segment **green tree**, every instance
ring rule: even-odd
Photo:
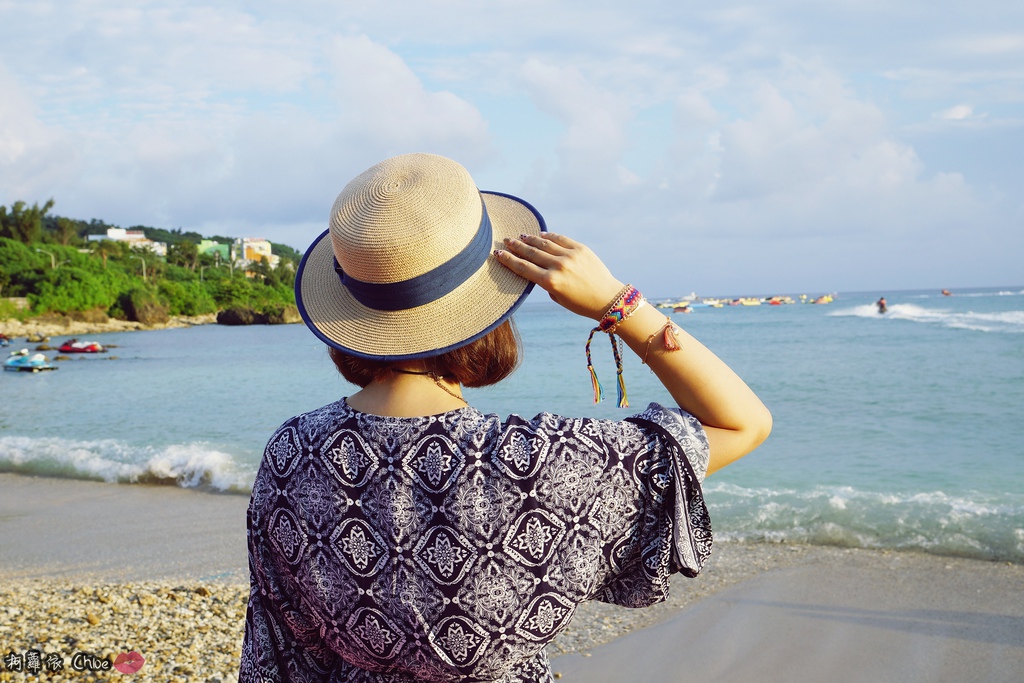
[[[295,263],[299,263],[302,257],[302,253],[286,245],[271,242],[272,253],[281,257],[281,263],[283,264],[285,260]]]
[[[97,308],[105,309],[114,303],[115,297],[113,292],[99,279],[93,274],[79,268],[69,266],[53,270],[49,270],[35,284],[29,296],[33,309],[39,312],[63,312],[87,310]]]
[[[246,267],[246,271],[252,275],[254,279],[257,279],[265,284],[273,284],[273,281],[268,282],[269,279],[273,277],[273,270],[270,266],[267,258],[261,256],[254,260]]]
[[[48,256],[35,252],[34,248],[12,239],[6,238],[0,238],[0,270],[8,278],[6,288],[9,296],[24,296],[31,291],[36,281],[43,276],[44,271],[50,271],[50,260]]]
[[[278,286],[283,286],[290,289],[294,286],[295,277],[297,268],[293,261],[282,258],[278,266],[275,270],[275,274],[278,282]]]
[[[93,252],[101,257],[104,270],[107,267],[108,257],[119,254],[121,250],[119,249],[118,244],[111,240],[104,239],[90,242],[89,245]]]
[[[214,299],[220,309],[239,307],[249,307],[254,297],[254,290],[247,278],[242,275],[238,275],[219,280],[210,284]]]
[[[158,284],[158,290],[162,300],[168,303],[170,315],[197,315],[216,312],[217,306],[209,291],[198,282],[194,280],[188,282],[165,280]]]
[[[167,254],[167,263],[176,265],[187,268],[194,273],[199,261],[198,245],[191,241],[184,240],[179,242],[168,245]]]
[[[36,202],[30,209],[22,200],[14,202],[8,212],[5,208],[0,215],[0,236],[12,238],[26,244],[38,241],[41,235],[43,218],[54,205],[54,201],[51,197],[41,208]]]
[[[68,218],[62,217],[56,218],[56,226],[55,237],[57,242],[63,246],[67,246],[77,239],[78,235],[76,222]]]
[[[168,322],[168,306],[157,294],[154,288],[144,284],[139,286],[135,286],[119,295],[116,306],[111,309],[118,317],[123,317],[128,320],[137,321],[147,325]]]

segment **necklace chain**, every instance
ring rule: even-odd
[[[393,370],[402,374],[426,376],[433,380],[436,386],[458,400],[468,405],[468,404],[462,396],[453,392],[444,385],[441,380],[445,379],[443,375],[439,375],[432,371],[416,371],[399,368],[390,368]]]

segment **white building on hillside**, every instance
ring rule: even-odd
[[[166,243],[153,241],[147,238],[142,230],[132,230],[121,228],[108,228],[105,234],[95,234],[87,236],[89,241],[99,241],[108,240],[122,242],[127,242],[132,249],[147,249],[162,257],[166,257],[167,253],[167,247]]]

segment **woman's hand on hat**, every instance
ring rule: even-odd
[[[547,291],[552,300],[574,313],[597,320],[602,316],[611,302],[623,288],[623,283],[614,277],[598,256],[586,246],[563,235],[545,232],[539,236],[521,235],[519,239],[505,239],[505,250],[496,250],[494,255],[502,265]]]

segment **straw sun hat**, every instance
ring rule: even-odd
[[[301,262],[295,281],[297,305],[306,325],[325,343],[352,355],[386,361],[432,357],[479,339],[505,321],[525,298],[534,285],[498,263],[491,252],[503,246],[503,238],[546,231],[542,216],[527,202],[506,194],[479,191],[468,172],[460,164],[438,155],[412,154],[387,159],[362,173],[344,188],[333,205],[328,229],[313,242]]]

